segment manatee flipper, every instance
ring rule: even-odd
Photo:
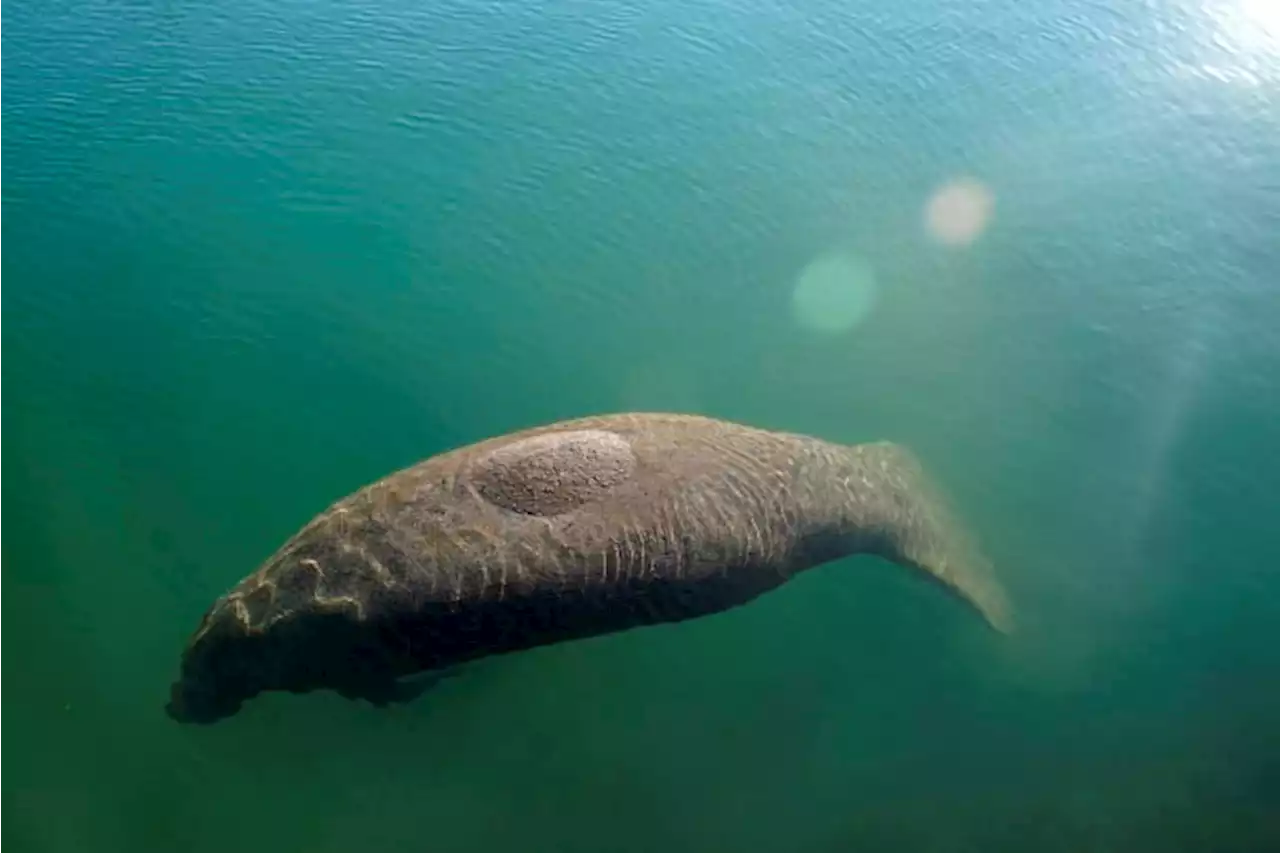
[[[445,680],[456,677],[461,674],[463,667],[459,666],[454,666],[443,669],[404,677],[397,680],[397,691],[393,702],[398,703],[405,703],[410,702],[427,692],[436,688]]]
[[[1007,635],[1015,630],[1015,618],[1011,603],[989,560],[952,508],[945,494],[910,450],[894,442],[874,442],[853,447],[865,469],[876,473],[880,494],[890,496],[880,513],[884,536],[882,547],[877,549],[887,559],[916,569],[977,610],[992,628]]]
[[[374,677],[356,682],[347,683],[337,687],[335,691],[345,698],[353,701],[364,700],[377,707],[410,703],[437,686],[443,681],[459,674],[461,667],[457,666],[398,678],[384,677]]]

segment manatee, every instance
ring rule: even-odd
[[[874,554],[937,582],[1001,633],[1013,629],[1012,608],[991,566],[911,451],[891,441],[849,445],[694,415],[628,413],[579,418],[518,431],[441,453],[372,483],[331,505],[290,538],[253,573],[212,604],[187,644],[166,710],[178,722],[208,724],[235,714],[246,700],[266,691],[308,692],[325,688],[378,706],[407,701],[466,661],[650,625],[680,622],[744,605],[808,569],[849,555]]]

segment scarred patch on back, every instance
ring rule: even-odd
[[[478,492],[490,503],[513,512],[538,516],[555,516],[605,497],[617,486],[632,476],[636,462],[629,442],[616,433],[604,430],[578,430],[542,434],[503,445],[477,460],[471,470],[471,481]]]

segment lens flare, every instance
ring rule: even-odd
[[[994,196],[984,184],[972,178],[958,178],[943,185],[930,197],[925,210],[925,225],[931,236],[945,245],[955,247],[967,246],[976,240],[987,227],[994,208]]]
[[[825,253],[811,261],[802,271],[796,281],[792,295],[792,311],[794,320],[802,327],[825,333],[835,333],[847,331],[862,321],[874,307],[876,292],[875,272],[866,261],[851,252],[834,250]]]

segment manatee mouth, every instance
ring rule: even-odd
[[[171,686],[165,712],[170,719],[183,724],[212,724],[236,714],[244,703],[267,691],[303,693],[330,688],[349,698],[366,698],[375,703],[394,700],[402,692],[387,664],[387,650],[377,644],[378,636],[364,637],[365,625],[354,623],[345,612],[306,613],[297,618],[282,620],[267,633],[245,634],[230,620],[219,621],[197,638],[184,654],[179,677]]]
[[[208,725],[233,715],[239,710],[243,702],[241,698],[210,690],[200,684],[183,680],[175,683],[171,686],[169,701],[165,705],[166,714],[173,720],[182,724],[197,724]]]
[[[261,664],[262,650],[238,638],[229,640],[223,632],[214,631],[202,636],[185,652],[177,681],[172,683],[164,710],[170,719],[182,724],[210,724],[238,713],[244,702],[260,692],[261,686],[257,671],[246,665],[247,660]]]

